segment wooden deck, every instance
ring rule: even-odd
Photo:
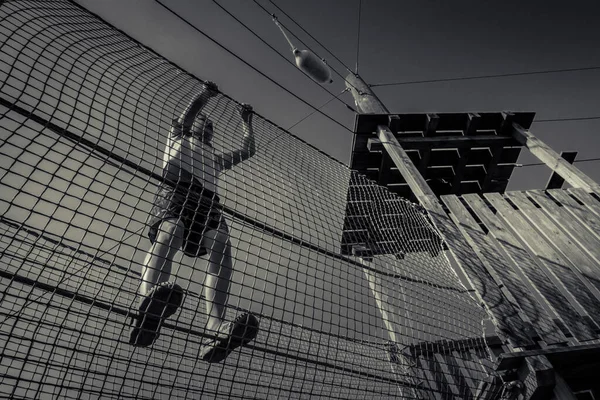
[[[600,224],[600,201],[596,196],[581,190],[534,190],[525,192],[489,193],[484,195],[472,194],[459,197],[454,195],[442,196],[441,200],[448,208],[450,215],[463,215],[468,212],[478,223],[477,227],[458,217],[454,220],[480,260],[489,268],[486,274],[480,274],[479,278],[491,285],[503,287],[505,296],[532,325],[535,332],[534,340],[541,340],[547,345],[569,344],[574,345],[587,343],[599,339],[600,323],[600,232],[597,228]],[[519,346],[517,337],[510,332],[504,333]]]
[[[583,376],[590,378],[599,366],[600,336],[600,198],[581,189],[535,191],[441,196],[445,208],[446,222],[439,216],[435,217],[450,250],[454,253],[470,283],[491,315],[499,337],[487,338],[488,351],[484,351],[477,340],[450,341],[418,344],[404,349],[404,357],[412,362],[412,373],[424,389],[419,395],[425,399],[496,399],[502,383],[491,378],[498,374],[511,377],[526,358],[541,357],[542,367],[556,370],[569,384],[584,387]],[[489,383],[476,385],[487,376],[491,377]]]
[[[385,191],[418,202],[427,212],[430,221],[442,237],[444,248],[461,271],[494,322],[504,356],[487,366],[485,358],[466,343],[453,347],[450,341],[436,347],[427,342],[425,351],[415,345],[403,357],[412,360],[414,373],[425,390],[418,395],[431,399],[462,398],[492,399],[500,384],[492,378],[487,386],[474,387],[471,380],[472,369],[467,367],[470,362],[484,367],[484,374],[523,381],[531,398],[574,398],[567,384],[587,391],[595,381],[590,374],[600,366],[596,361],[600,337],[600,186],[528,131],[534,113],[499,113],[370,115],[357,115],[351,166]],[[544,190],[505,192],[511,174],[522,148],[526,148],[548,166],[555,175]],[[352,193],[356,191],[356,179],[350,183],[347,219],[353,221]],[[402,232],[406,222],[391,217],[390,227]],[[387,254],[371,244],[371,254]],[[567,190],[553,189],[562,186],[563,180],[573,187]],[[566,368],[557,364],[567,359],[573,366]],[[573,354],[588,354],[590,349],[596,352],[593,356],[579,357]],[[364,216],[363,224],[374,218],[372,213]]]
[[[508,182],[520,153],[522,145],[512,137],[510,128],[513,121],[527,129],[531,124],[535,114],[530,112],[514,113],[501,113],[469,113],[374,115],[357,115],[355,125],[355,133],[350,167],[404,198],[410,198],[411,192],[410,187],[394,165],[376,134],[378,125],[388,126],[421,174],[435,190],[438,194],[458,194],[488,192],[502,192],[506,189]]]

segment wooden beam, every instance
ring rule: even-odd
[[[380,114],[389,114],[388,110],[371,90],[367,84],[357,75],[349,74],[346,79],[346,87],[349,88],[354,98],[358,113],[365,114],[371,113]],[[396,330],[395,326],[402,322],[393,319],[396,310],[388,310],[393,312],[389,314],[387,307],[389,304],[386,300],[388,295],[388,291],[384,285],[378,285],[377,282],[370,273],[368,268],[364,268],[364,272],[376,301],[387,331],[388,335],[393,345],[400,341],[396,336]],[[400,170],[410,185],[411,181],[407,177],[418,177],[427,185],[423,179],[418,173],[414,174],[414,165],[406,153],[396,142],[393,147],[388,142],[388,140],[395,141],[394,136],[387,126],[384,126],[384,133],[379,135],[381,139],[385,141],[388,154],[395,164],[401,164],[406,167]],[[399,119],[388,116],[388,125],[394,127],[400,123]],[[394,362],[390,362],[390,367],[394,375],[399,375],[397,369],[398,365]],[[369,266],[368,258],[361,261],[365,267]],[[408,376],[407,371],[401,371],[401,376]],[[399,385],[400,394],[402,395],[404,389]],[[435,399],[442,397],[437,393]],[[408,365],[403,359],[402,365]],[[435,385],[435,381],[430,383]]]
[[[546,190],[553,189],[561,189],[564,183],[564,179],[560,175],[553,171],[546,185]],[[578,153],[575,151],[573,152],[561,152],[560,156],[572,165]]]
[[[388,110],[373,92],[369,86],[357,75],[350,73],[345,80],[345,85],[351,92],[355,100],[356,107],[359,114],[389,114]]]
[[[490,135],[464,136],[453,135],[425,137],[407,137],[400,135],[396,138],[405,150],[435,148],[461,148],[484,147],[509,146],[518,146],[519,144],[513,138],[504,136]],[[381,151],[382,147],[380,143],[375,140],[369,140],[373,142],[369,144],[370,151]]]
[[[396,166],[406,181],[417,198],[418,199],[427,196],[434,196],[433,192],[414,164],[410,159],[394,135],[387,126],[381,125],[378,128],[378,137],[380,141]]]
[[[536,344],[527,334],[528,330],[525,324],[503,296],[496,284],[483,283],[490,277],[482,277],[488,275],[456,226],[447,215],[439,201],[391,130],[382,122],[376,124],[377,137],[380,141],[381,150],[385,149],[421,204],[427,211],[434,226],[438,229],[448,245],[452,257],[456,265],[464,271],[469,282],[475,282],[479,285],[477,295],[485,297],[484,306],[493,308],[492,314],[497,316],[500,321],[498,326],[506,328],[511,335],[509,342],[514,347],[532,346]],[[345,85],[350,88],[355,100],[359,113],[369,113],[390,114],[361,78],[350,74]],[[518,145],[512,137],[505,138],[489,135],[482,138],[475,137],[455,140],[456,136],[447,138],[453,141],[447,144],[446,137],[433,138],[436,145],[447,148],[486,147],[485,140],[489,140],[487,146],[493,145],[512,146]],[[401,129],[403,117],[394,120],[395,124],[394,129]],[[431,148],[429,143],[417,143],[417,148]],[[370,133],[374,131],[370,126],[364,126],[364,133]],[[474,117],[475,123],[480,122],[478,118]],[[420,357],[420,362],[426,361]],[[480,272],[484,276],[477,276]]]
[[[512,135],[518,142],[529,149],[531,153],[548,166],[553,171],[560,175],[563,179],[573,187],[578,188],[583,188],[593,192],[600,193],[600,186],[594,181],[577,168],[562,158],[555,151],[542,141],[516,123],[513,123],[513,130]]]

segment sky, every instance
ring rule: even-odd
[[[595,20],[599,7],[592,1],[576,1],[568,3],[535,1],[456,1],[443,3],[430,1],[313,1],[271,0],[244,1],[222,0],[218,1],[164,0],[163,4],[308,103],[319,107],[343,90],[343,79],[333,71],[334,83],[325,87],[331,95],[289,63],[292,57],[288,44],[269,16],[257,3],[277,15],[283,25],[344,77],[348,72],[335,56],[354,72],[358,58],[359,73],[367,83],[372,84],[600,66],[600,55],[597,48],[600,32]],[[252,104],[259,113],[285,128],[292,126],[311,112],[311,108],[259,74],[183,22],[156,1],[142,0],[78,0],[77,2],[198,77],[215,81],[224,92],[239,100]],[[598,100],[600,69],[513,77],[379,87],[374,91],[392,113],[420,112],[535,111],[538,119],[599,117]],[[596,137],[600,119],[593,120],[534,123],[530,131],[558,151],[579,151],[578,159],[595,158],[600,152],[600,142]],[[350,161],[352,133],[319,114],[314,114],[290,131],[346,164]],[[551,173],[545,166],[516,168],[508,190],[543,188]],[[340,102],[333,101],[322,110],[351,130],[355,115]],[[276,8],[275,3],[336,56],[329,54]],[[598,182],[600,178],[596,162],[585,162],[577,165]],[[231,13],[285,57],[281,57],[225,12],[219,5]],[[525,164],[538,161],[524,151],[518,163]],[[351,95],[345,92],[340,99],[352,105]],[[306,47],[292,36],[292,40],[301,49]],[[360,40],[357,34],[360,4]]]

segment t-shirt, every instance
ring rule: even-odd
[[[202,138],[192,134],[189,130],[174,122],[174,124],[168,136],[163,159],[164,162],[163,167],[168,174],[178,176],[178,169],[184,169],[191,173],[203,186],[206,189],[216,193],[217,189],[218,174],[222,171],[222,166],[220,162],[220,158],[215,152],[213,147],[202,142]]]

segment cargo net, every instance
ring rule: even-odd
[[[174,180],[164,174],[164,154],[170,132],[178,132],[187,140],[192,129],[176,120],[206,85],[70,1],[4,1],[0,8],[0,182],[0,347],[0,396],[15,398],[174,398],[358,398],[471,399],[490,374],[490,357],[482,330],[485,314],[451,268],[441,239],[419,207],[400,199],[255,113],[250,121],[256,149],[250,149],[247,126],[242,117],[240,104],[220,92],[210,98],[202,111],[213,123],[212,153],[250,158],[219,174],[207,220],[222,224],[205,230],[194,240],[209,247],[202,258],[175,251],[168,280],[180,286],[155,286],[153,305],[183,296],[180,307],[170,304],[153,313],[142,306],[151,295],[140,295],[143,271],[151,245],[147,234],[157,191],[170,191],[186,201],[183,213],[201,214],[207,197],[179,177]],[[376,255],[361,257],[342,250],[342,233],[353,229],[346,216],[354,191],[363,197],[350,205],[373,215],[368,230],[388,232]],[[217,363],[205,357],[224,349],[210,345],[227,333],[210,331],[208,314],[217,309],[215,291],[226,298],[223,319],[229,322],[244,314],[230,345],[248,340]],[[213,169],[195,160],[195,177],[208,187]],[[132,341],[131,328],[141,319],[145,345]],[[231,277],[220,275],[228,258],[225,244],[230,243]],[[146,322],[161,322],[158,337],[144,327]],[[214,234],[227,223],[225,239]],[[214,276],[221,276],[220,285],[210,286]],[[259,322],[258,334],[252,322],[249,314]]]

